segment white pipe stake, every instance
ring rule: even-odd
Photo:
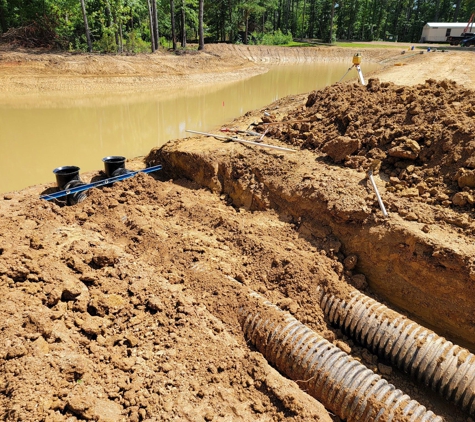
[[[204,135],[217,138],[217,139],[221,139],[238,142],[240,143],[258,146],[264,148],[268,148],[277,150],[281,151],[292,152],[297,152],[297,150],[267,144],[263,143],[256,142],[244,140],[243,139],[226,136],[222,136],[213,134],[190,130],[186,130],[186,132],[187,132]]]
[[[358,74],[358,77],[362,85],[364,86],[366,85],[362,71],[360,65],[354,64],[353,66],[348,69],[348,70],[338,82],[341,82],[353,67],[355,67]]]
[[[366,85],[362,71],[359,65],[355,65],[355,66],[357,70],[360,81],[363,86],[365,86]]]
[[[388,214],[383,203],[378,190],[375,182],[373,176],[373,171],[371,168],[368,173],[369,179],[371,182],[374,190],[380,207],[382,212],[383,212],[384,217],[388,217]]]

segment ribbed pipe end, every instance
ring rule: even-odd
[[[268,302],[264,302],[258,294],[253,294],[254,299],[262,300],[262,307],[251,306],[241,308],[240,313],[243,330],[246,338],[277,368],[299,384],[302,389],[317,399],[338,416],[350,422],[368,422],[396,420],[400,422],[440,422],[444,420],[409,397],[382,378],[288,314]]]
[[[408,373],[417,380],[455,404],[471,415],[475,417],[475,356],[467,350],[460,347],[402,315],[395,312],[356,290],[351,293],[348,299],[339,298],[332,294],[326,293],[323,288],[317,287],[321,307],[331,323],[341,328],[345,333],[377,355],[389,361],[400,369]]]

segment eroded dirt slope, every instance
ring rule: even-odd
[[[470,70],[472,61],[471,54],[452,51],[444,53],[437,52],[426,54],[422,51],[408,51],[408,45],[402,45],[398,48],[362,48],[358,50],[333,47],[286,48],[270,46],[253,46],[218,44],[208,44],[203,52],[190,51],[179,55],[162,50],[153,54],[121,55],[73,54],[64,52],[38,51],[33,53],[22,50],[12,50],[5,46],[0,46],[0,88],[2,102],[18,104],[45,102],[49,99],[91,97],[99,93],[116,97],[115,101],[120,101],[120,94],[132,93],[136,95],[149,91],[163,92],[198,84],[203,85],[235,81],[265,72],[272,66],[308,62],[343,62],[351,65],[352,55],[359,51],[363,57],[363,69],[366,62],[379,63],[388,74],[388,80],[402,79],[407,84],[421,83],[428,78],[427,71],[436,67],[438,74],[445,73],[458,82],[475,84],[474,75]],[[453,63],[457,63],[457,71],[453,72]],[[403,68],[397,65],[408,65]]]

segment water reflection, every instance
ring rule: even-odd
[[[41,183],[54,182],[53,168],[68,165],[80,166],[82,172],[102,169],[102,157],[118,155],[130,158],[147,154],[151,148],[162,145],[170,139],[188,136],[186,129],[209,131],[250,110],[262,107],[286,95],[302,93],[321,88],[339,80],[348,71],[348,64],[321,63],[317,64],[281,65],[264,74],[234,83],[200,87],[188,87],[179,92],[160,92],[130,95],[112,104],[109,98],[103,106],[93,99],[65,106],[64,99],[57,105],[49,99],[47,106],[38,102],[38,106],[25,107],[0,104],[0,144],[2,153],[0,157],[0,192],[6,192]],[[356,70],[351,70],[345,80],[357,79]],[[369,72],[376,69],[377,65],[368,64],[362,72]]]

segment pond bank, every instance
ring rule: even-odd
[[[181,55],[165,52],[129,56],[40,52],[34,54],[22,51],[0,51],[0,92],[2,96],[1,102],[26,101],[33,95],[40,93],[44,96],[58,97],[65,96],[85,96],[100,93],[110,95],[137,94],[153,91],[173,91],[188,86],[231,82],[266,72],[271,66],[281,63],[286,64],[312,62],[346,62],[350,65],[355,50],[351,49],[322,47],[308,48],[288,48],[264,46],[244,46],[221,44],[207,45],[205,52],[191,52]],[[399,49],[375,49],[369,48],[362,51],[365,60],[375,63],[399,57]]]

